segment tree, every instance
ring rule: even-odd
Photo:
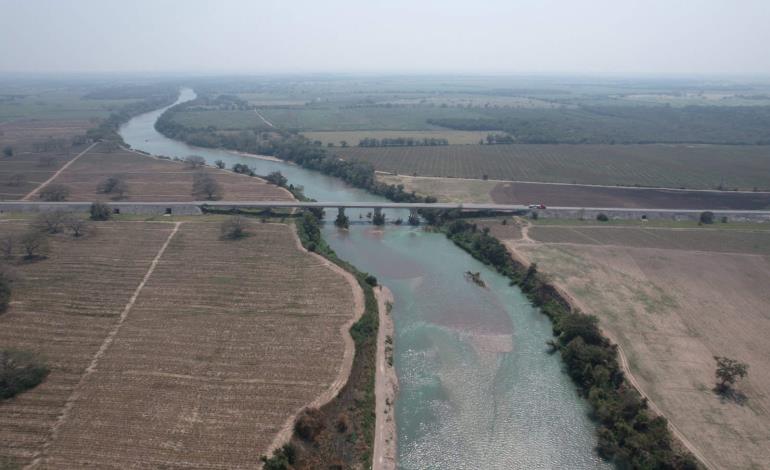
[[[7,184],[9,186],[15,187],[20,186],[25,182],[25,178],[24,175],[20,174],[16,173],[18,174],[12,174],[9,178]]]
[[[32,354],[26,352],[13,350],[0,350],[0,399],[5,399],[10,398],[26,390],[34,387],[40,383],[46,377],[49,372],[49,368]]]
[[[254,176],[256,174],[255,173],[254,169],[245,164],[240,163],[236,163],[232,168],[233,172],[240,174],[245,174],[250,176]]]
[[[317,408],[305,408],[296,419],[294,427],[295,431],[299,437],[308,442],[315,442],[316,437],[325,427],[322,414]]]
[[[276,171],[267,175],[265,179],[269,182],[280,187],[285,187],[288,181],[288,180],[280,171]]]
[[[705,211],[700,214],[700,218],[699,219],[701,224],[712,224],[714,221],[714,213],[710,211]]]
[[[44,258],[48,250],[48,240],[44,233],[43,233],[38,230],[31,230],[23,234],[20,239],[20,243],[26,254],[24,259],[31,260]]]
[[[61,184],[51,184],[44,187],[40,192],[39,196],[43,201],[52,202],[58,202],[65,201],[70,194],[70,189],[68,186]]]
[[[72,231],[73,237],[77,238],[85,234],[88,224],[86,220],[80,217],[73,215],[68,218],[66,222],[66,226]]]
[[[123,175],[114,175],[107,178],[98,185],[97,191],[104,194],[109,194],[113,195],[115,199],[121,199],[128,191],[128,186]]]
[[[234,216],[222,222],[220,229],[221,229],[222,238],[230,240],[237,240],[245,237],[249,234],[246,230],[246,223],[242,216]]]
[[[220,169],[224,169],[226,165],[224,161],[220,159],[219,159],[214,162],[214,163],[216,167]]]
[[[14,149],[10,145],[3,147],[3,155],[6,157],[12,157],[14,153]]]
[[[716,390],[721,393],[725,393],[729,391],[738,379],[744,378],[748,373],[748,365],[727,357],[719,356],[714,356],[717,366],[715,373],[716,379],[717,379]]]
[[[55,209],[57,210],[43,212],[38,215],[35,220],[35,224],[39,230],[52,234],[61,232],[68,219],[68,214],[60,209]]]
[[[192,194],[197,197],[202,197],[208,200],[216,200],[221,198],[222,194],[222,187],[211,174],[202,172],[194,174]]]
[[[191,169],[197,169],[202,168],[205,164],[205,160],[203,157],[196,155],[191,155],[186,157],[184,161]]]
[[[596,218],[599,221],[603,222],[607,222],[609,219],[607,215],[603,213],[599,213]]]
[[[112,212],[108,204],[101,202],[93,202],[90,208],[90,219],[100,221],[108,220],[111,216]]]

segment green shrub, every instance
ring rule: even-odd
[[[295,422],[294,428],[297,435],[304,440],[308,442],[314,442],[319,433],[323,430],[324,426],[322,413],[317,409],[313,408],[309,408],[302,411]]]
[[[27,352],[14,350],[0,350],[0,399],[7,399],[36,386],[48,375],[49,371],[48,367],[33,355]]]
[[[110,219],[112,212],[110,207],[108,204],[101,202],[95,202],[91,204],[90,211],[90,219],[98,221],[104,221]]]
[[[701,224],[713,224],[714,220],[714,213],[710,211],[705,211],[700,214],[699,220]]]
[[[599,213],[596,218],[598,221],[605,222],[609,220],[608,216],[606,214],[602,213]]]
[[[365,278],[365,282],[369,285],[373,287],[375,287],[378,285],[378,281],[376,277],[370,274],[367,274]]]

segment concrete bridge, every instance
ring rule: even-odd
[[[506,204],[451,203],[430,203],[362,202],[311,202],[289,201],[194,201],[190,202],[107,202],[115,211],[124,214],[153,215],[165,214],[184,215],[202,214],[204,206],[224,210],[243,208],[272,209],[305,208],[371,209],[377,212],[387,209],[398,209],[409,210],[413,215],[419,209],[455,209],[465,211],[489,211],[501,213],[530,212],[537,212],[539,217],[546,218],[579,219],[595,219],[598,214],[603,213],[610,218],[630,220],[639,219],[698,220],[702,211],[711,210],[717,219],[724,217],[734,221],[770,222],[770,211],[752,211],[693,209],[658,209],[620,208],[568,207],[549,207],[545,209],[529,209],[526,205]],[[0,201],[0,213],[14,213],[48,211],[57,209],[84,212],[89,210],[91,202]]]

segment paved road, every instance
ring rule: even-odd
[[[410,209],[456,209],[470,211],[483,211],[512,212],[529,210],[528,206],[511,204],[463,203],[407,203],[385,202],[333,202],[265,201],[202,201],[180,202],[108,202],[111,207],[119,208],[123,207],[170,208],[208,207],[225,209],[236,208],[305,208]],[[558,212],[581,211],[588,213],[605,211],[615,213],[638,213],[698,214],[709,209],[675,209],[596,207],[562,206],[549,206],[546,210],[534,209],[540,212]],[[72,209],[90,206],[91,201],[77,202],[10,201],[0,201],[0,210],[13,211],[15,207],[19,211],[32,210],[36,208],[54,208],[58,207]],[[770,210],[711,210],[715,215],[724,214],[749,214],[770,216]]]

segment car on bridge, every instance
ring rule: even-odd
[[[546,206],[543,204],[531,204],[527,207],[530,209],[546,209]]]

